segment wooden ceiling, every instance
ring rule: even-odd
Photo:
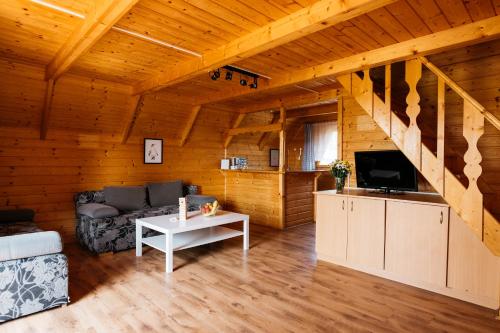
[[[500,2],[496,0],[459,1],[439,0],[398,0],[380,8],[234,63],[236,65],[274,78],[286,75],[290,72],[441,31],[491,17],[500,15]],[[257,29],[318,2],[314,0],[141,0],[114,25],[202,55],[218,48]],[[71,34],[83,21],[79,14],[84,16],[89,12],[92,1],[78,0],[43,0],[48,3],[73,11],[75,14],[61,12],[29,0],[0,1],[0,58],[47,66]],[[161,72],[175,71],[177,65],[197,58],[197,56],[111,29],[70,66],[69,73],[118,82],[133,86]],[[238,87],[238,77],[232,81],[219,80],[213,82],[206,73],[171,86],[166,91],[183,96],[198,97],[202,100]],[[339,87],[332,76],[295,86],[291,86],[240,98],[239,104],[281,95],[328,90]],[[221,103],[221,108],[231,108],[231,103]]]

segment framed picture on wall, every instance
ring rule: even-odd
[[[270,167],[279,167],[279,158],[280,152],[279,154],[279,149],[270,149],[270,154],[269,163]]]
[[[163,164],[163,139],[159,139],[145,138],[144,141],[144,164]]]

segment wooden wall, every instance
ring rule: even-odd
[[[282,226],[280,216],[279,172],[275,171],[266,171],[264,170],[260,172],[256,171],[224,171],[226,178],[226,198],[225,196],[226,209],[233,210],[250,215],[250,221],[254,223],[280,229]]]
[[[428,57],[431,61],[490,112],[500,119],[500,40],[493,41]],[[483,172],[478,181],[478,185],[485,196],[486,207],[500,219],[500,180],[498,176],[500,172],[500,132],[485,120],[484,134],[479,140],[478,147],[482,155],[481,165]],[[445,143],[446,165],[465,182],[466,178],[463,172],[464,163],[463,156],[468,147],[463,135],[462,129],[463,119],[463,102],[456,94],[449,91],[446,93],[445,136]],[[422,121],[435,125],[437,95],[437,83],[436,76],[424,70],[422,79],[419,85],[419,91],[423,96],[423,112]],[[430,135],[435,138],[435,126]]]
[[[105,185],[120,184],[144,184],[145,182],[178,179],[201,186],[203,193],[212,194],[220,198],[224,197],[224,179],[219,170],[219,160],[223,157],[222,140],[223,133],[229,126],[232,113],[202,110],[185,147],[179,148],[177,144],[190,110],[188,106],[166,99],[161,95],[148,96],[131,137],[126,145],[120,144],[121,135],[131,108],[128,86],[75,76],[66,75],[57,81],[47,141],[39,140],[40,115],[42,110],[44,91],[43,72],[42,68],[0,61],[0,169],[0,208],[32,208],[36,210],[36,220],[42,228],[59,230],[66,241],[72,241],[74,226],[74,215],[73,196],[75,192],[101,188]],[[163,165],[143,165],[143,137],[156,137],[165,139]]]

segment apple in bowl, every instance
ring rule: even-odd
[[[217,200],[212,203],[206,203],[200,206],[200,210],[203,216],[209,217],[210,216],[215,216],[219,208],[219,205]]]

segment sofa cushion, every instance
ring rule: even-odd
[[[119,210],[114,207],[102,204],[96,203],[88,203],[86,204],[80,205],[77,209],[78,214],[85,215],[94,218],[113,217],[119,215]]]
[[[187,202],[189,206],[196,206],[198,210],[200,206],[206,203],[213,203],[216,199],[215,197],[206,195],[187,195]]]
[[[122,211],[131,211],[138,210],[142,209],[146,207],[146,189],[142,186],[110,186],[104,188],[104,196],[106,205],[114,207]]]
[[[52,231],[46,231],[44,232],[39,232],[15,235],[2,237],[0,243],[0,261],[10,260],[57,253],[62,252],[62,242],[59,233]]]
[[[160,183],[151,183],[147,184],[150,205],[153,207],[158,207],[170,205],[178,205],[178,199],[183,196],[183,186],[182,181],[178,180],[176,181]]]
[[[35,213],[33,210],[29,209],[17,209],[13,210],[4,210],[0,211],[0,223],[9,223],[18,222],[29,221],[33,221],[33,220]]]

